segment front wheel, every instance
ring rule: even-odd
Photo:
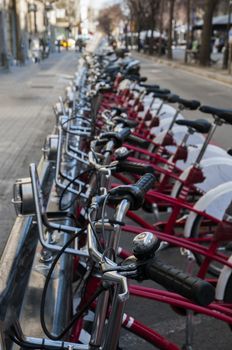
[[[206,219],[200,215],[195,218],[190,234],[189,238],[199,239],[198,243],[206,246],[210,246],[210,242],[211,243],[218,226],[218,223]],[[222,265],[217,262],[212,260],[210,263],[207,271],[214,276],[219,276],[222,269]],[[232,247],[231,243],[225,242],[219,243],[217,251],[229,257],[232,252]],[[205,258],[205,257],[197,253],[193,253],[199,266],[201,266]]]

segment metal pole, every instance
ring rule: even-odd
[[[231,26],[231,12],[232,4],[232,0],[229,0],[229,5],[228,22],[228,30],[227,35],[228,51],[228,71],[230,75],[232,71],[232,39],[230,36]]]
[[[228,0],[228,6],[227,10],[228,14],[227,33],[225,40],[225,49],[223,57],[223,69],[227,69],[229,66],[229,59],[230,61],[229,54],[229,33],[231,22],[231,0]]]
[[[187,65],[188,61],[188,53],[190,41],[190,20],[191,4],[191,0],[188,0],[187,5],[187,34],[186,43],[185,58],[185,62]]]
[[[207,147],[215,132],[218,125],[220,125],[216,119],[215,121],[212,125],[210,130],[205,140],[205,141],[202,146],[196,160],[195,159],[194,165],[197,166],[199,165],[205,153]]]

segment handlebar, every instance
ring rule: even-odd
[[[201,278],[191,276],[169,265],[163,263],[156,259],[154,259],[149,263],[148,263],[145,269],[145,273],[148,278],[158,283],[164,287],[169,290],[177,293],[193,301],[202,306],[206,306],[210,304],[214,300],[215,290],[213,286],[209,283],[200,279]]]
[[[148,173],[141,177],[138,181],[138,182],[133,185],[131,185],[119,186],[109,191],[109,200],[112,204],[116,204],[120,202],[124,199],[127,199],[130,203],[130,210],[137,210],[143,205],[145,193],[152,188],[154,184],[156,179],[154,175],[152,173]]]
[[[91,258],[100,266],[103,273],[103,280],[112,282],[120,285],[121,289],[118,295],[119,299],[124,302],[128,299],[129,295],[127,282],[127,278],[121,275],[115,271],[108,271],[109,269],[116,268],[117,264],[102,254],[97,248],[97,243],[95,237],[92,224],[89,223],[87,229],[88,247],[88,251]],[[125,215],[130,205],[128,201],[123,200],[117,209],[116,216],[115,215],[116,221],[123,221]],[[96,206],[93,205],[92,208],[95,208],[95,211],[98,207],[95,201]],[[88,219],[91,221],[91,218]]]
[[[155,172],[154,168],[150,165],[145,163],[138,163],[126,160],[120,160],[116,167],[116,172],[126,172],[139,175],[145,175],[146,173],[150,173],[154,174]]]
[[[136,144],[139,147],[143,148],[147,148],[150,144],[150,142],[135,135],[129,135],[128,138],[128,143],[132,144]]]
[[[102,139],[109,140],[107,141],[111,140],[113,141],[116,148],[121,146],[126,139],[127,139],[131,132],[130,128],[126,127],[119,131],[115,132],[110,132],[102,133],[100,137],[100,141]]]

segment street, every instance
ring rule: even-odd
[[[1,244],[0,251],[2,251],[15,218],[14,211],[11,202],[13,184],[18,177],[28,177],[28,167],[31,162],[39,162],[44,139],[52,131],[54,124],[54,118],[52,106],[57,100],[58,96],[64,92],[64,88],[68,83],[75,71],[77,60],[77,54],[73,52],[64,52],[60,54],[54,54],[47,60],[38,65],[32,65],[15,69],[15,73],[7,74],[0,73],[1,84],[0,89],[1,147],[0,175],[1,179],[1,205],[0,210],[1,232]],[[157,83],[186,99],[198,99],[204,104],[225,108],[232,108],[231,91],[232,87],[185,71],[154,62],[150,59],[143,58],[141,75],[149,77],[148,82]],[[133,316],[137,317],[166,337],[179,345],[184,344],[185,326],[185,317],[178,315],[167,305],[147,300],[139,303],[135,297],[131,297],[126,310]],[[228,326],[219,321],[210,319],[205,316],[197,315],[193,320],[195,332],[194,349],[199,350],[220,349],[227,350],[231,349],[231,332]],[[120,346],[127,350],[138,349],[149,350],[155,347],[146,344],[132,335],[123,331]],[[225,148],[231,147],[231,128],[224,125],[217,130],[214,141]],[[211,119],[210,115],[204,115],[198,112],[188,112],[183,114],[188,118],[204,118]],[[176,252],[169,250],[162,257],[171,263],[176,257]],[[178,257],[177,264],[183,267],[185,261]],[[128,238],[129,234],[125,240],[126,244],[131,244],[132,236]],[[154,283],[149,283],[148,286],[154,286]]]
[[[179,69],[175,69],[164,64],[154,63],[151,59],[141,58],[141,56],[137,56],[142,62],[141,76],[148,76],[148,82],[160,84],[161,87],[166,88],[186,99],[196,99],[207,105],[228,109],[232,109],[231,95],[232,97],[232,86],[226,85]],[[126,311],[138,320],[143,320],[145,324],[167,338],[180,346],[184,344],[185,340],[185,334],[186,318],[175,312],[168,305],[144,299],[139,299],[136,297],[131,297],[127,306]],[[200,315],[195,315],[193,318],[194,329],[193,340],[193,349],[198,350],[210,350],[214,349],[231,350],[231,331],[229,326],[217,320]],[[137,349],[150,350],[155,348],[132,334],[122,331],[122,340],[120,345],[127,350]],[[231,139],[232,127],[223,124],[216,132],[213,141],[225,149],[231,147]],[[160,258],[164,262],[178,266],[184,270],[186,269],[186,258],[180,257],[179,250],[169,249],[163,252]],[[194,112],[188,111],[183,114],[188,118],[205,118],[212,121],[211,116],[198,112]],[[130,246],[133,238],[132,234],[130,238],[123,236],[124,244]],[[142,284],[150,287],[161,288],[152,282]]]
[[[54,126],[55,120],[54,113],[52,107],[57,100],[59,96],[64,94],[64,88],[68,83],[76,69],[78,54],[70,51],[59,53],[55,53],[39,64],[32,64],[22,67],[14,68],[13,72],[9,73],[0,72],[0,120],[1,124],[0,139],[0,220],[1,224],[0,247],[0,255],[1,255],[15,219],[15,212],[11,202],[13,185],[16,179],[22,177],[28,177],[29,173],[29,166],[30,162],[38,162],[42,154],[41,151],[46,136],[51,133]]]
[[[170,89],[172,93],[179,95],[183,98],[199,100],[201,104],[227,109],[232,109],[232,103],[231,99],[232,93],[232,86],[210,79],[177,68],[174,68],[164,64],[156,63],[149,58],[141,58],[140,54],[138,57],[142,63],[141,76],[148,76],[148,82],[159,84],[162,88],[166,88]],[[232,147],[231,140],[232,127],[226,125],[217,128],[213,141],[225,149]],[[198,111],[197,112],[185,111],[184,116],[191,119],[204,118],[213,121],[212,117],[208,114],[204,114]],[[136,54],[133,55],[137,58]]]
[[[231,208],[232,124],[231,120],[232,102],[232,0],[34,0],[0,0],[0,295],[0,350],[36,349],[157,350],[232,350],[232,273]],[[199,108],[199,104],[226,110],[215,111],[215,116],[186,108]],[[171,115],[189,120],[205,119],[213,124],[201,120],[195,123],[181,121],[172,133]],[[32,215],[16,217],[13,199],[22,214],[27,210]],[[28,183],[18,183],[17,194],[14,185],[17,180],[26,178]],[[64,105],[54,106],[62,98],[66,99]],[[205,134],[206,143],[202,135],[193,135],[195,130]],[[173,107],[160,105],[161,98]],[[174,96],[163,96],[167,88]],[[127,78],[118,89],[121,76]],[[132,242],[138,230],[144,232]],[[130,155],[136,164],[127,163]],[[212,144],[206,149],[207,140]],[[136,139],[136,134],[145,140]],[[128,117],[135,120],[121,120]]]

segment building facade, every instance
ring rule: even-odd
[[[53,0],[47,1],[49,0],[0,0],[0,66],[8,67],[13,64],[25,64],[25,63],[30,55],[30,47],[31,41],[35,38],[43,42],[49,43],[53,50],[56,37],[56,33],[59,32],[59,28],[63,27],[66,31],[68,37],[68,32],[72,32],[72,28],[77,27],[80,21],[80,0],[69,0],[65,1],[59,0],[55,1]],[[61,13],[63,13],[63,20],[62,18]]]

